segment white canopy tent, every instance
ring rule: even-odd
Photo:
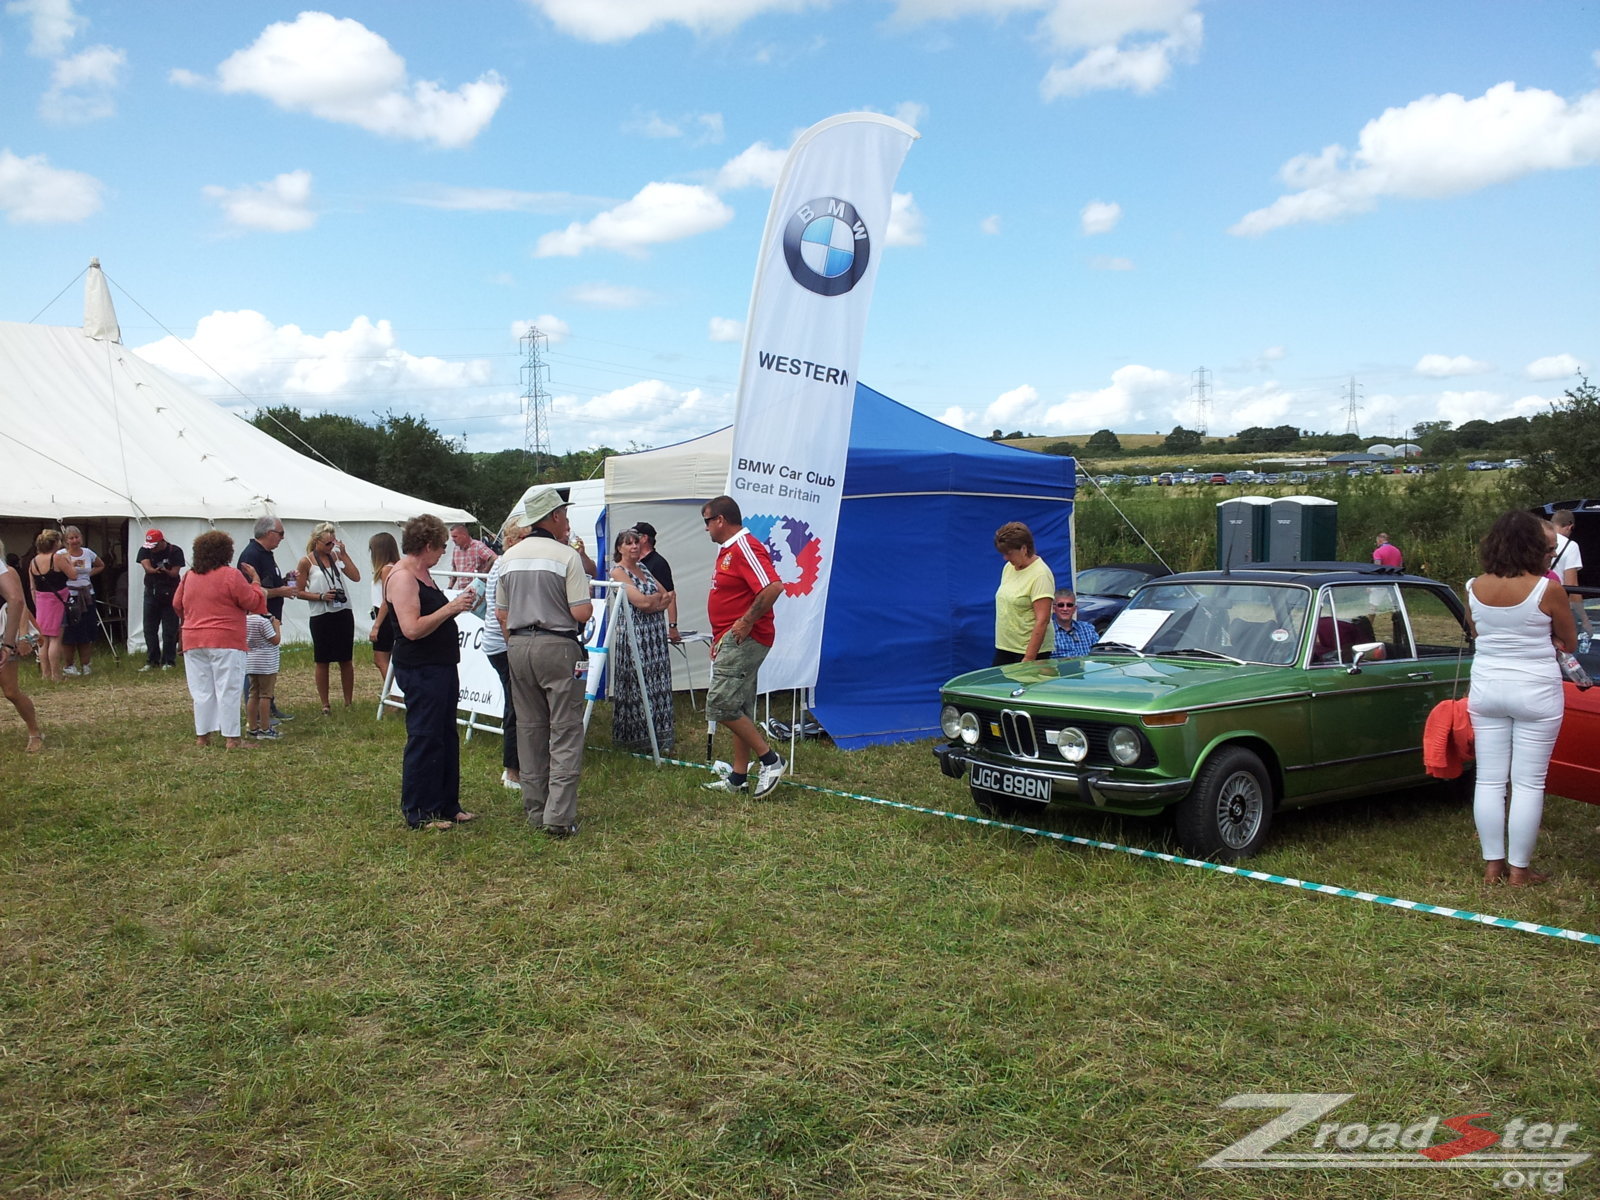
[[[123,345],[103,274],[95,260],[88,270],[84,328],[0,322],[0,532],[8,551],[26,557],[40,528],[77,523],[90,547],[110,562],[102,598],[129,612],[129,645],[142,647],[141,582],[131,572],[146,529],[155,526],[187,554],[195,536],[210,529],[224,529],[243,550],[259,517],[272,514],[283,522],[287,536],[275,555],[281,570],[293,570],[317,521],[334,522],[365,580],[351,590],[359,620],[367,612],[367,540],[380,529],[395,532],[410,517],[429,511],[446,521],[473,521],[472,514],[380,487],[302,455],[150,365]],[[289,600],[285,608],[286,641],[306,640],[306,605]]]

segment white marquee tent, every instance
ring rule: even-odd
[[[102,597],[116,610],[128,609],[128,588],[132,589],[128,644],[142,648],[141,583],[131,570],[146,528],[157,527],[187,554],[195,536],[210,529],[225,529],[242,550],[259,516],[274,515],[284,522],[286,538],[275,554],[281,570],[293,570],[317,521],[334,521],[364,577],[351,591],[360,627],[368,606],[367,540],[380,529],[398,533],[399,523],[428,511],[448,522],[473,520],[471,514],[373,485],[301,454],[155,368],[123,345],[106,283],[96,260],[88,269],[84,328],[0,322],[0,532],[8,551],[26,557],[40,528],[77,524],[87,544],[111,564],[100,580]],[[285,641],[306,640],[307,605],[290,600],[285,606]]]

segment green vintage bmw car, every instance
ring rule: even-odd
[[[949,741],[934,748],[946,776],[967,778],[977,808],[998,816],[1039,811],[1048,804],[1150,816],[1172,807],[1179,838],[1189,854],[1231,860],[1251,855],[1263,845],[1276,809],[1426,783],[1421,748],[1425,718],[1438,701],[1465,693],[1472,655],[1462,605],[1451,590],[1438,582],[1372,564],[1298,564],[1173,575],[1143,585],[1086,658],[990,668],[956,677],[942,688],[942,729]]]

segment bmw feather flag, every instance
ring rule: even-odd
[[[851,113],[828,118],[803,132],[792,147],[774,192],[761,247],[747,322],[736,404],[728,492],[740,505],[744,526],[767,544],[785,589],[776,607],[776,641],[759,677],[763,692],[815,685],[855,393],[855,377],[875,277],[888,226],[894,182],[917,131],[878,113]]]

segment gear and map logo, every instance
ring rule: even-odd
[[[798,518],[768,515],[745,517],[743,523],[750,533],[766,545],[786,595],[792,597],[810,594],[819,579],[822,560],[821,540],[813,534],[808,524]]]
[[[871,242],[865,224],[851,203],[835,197],[820,197],[799,206],[788,221],[783,234],[783,249],[791,276],[803,287],[821,296],[837,296],[849,292],[866,272],[870,260]]]

